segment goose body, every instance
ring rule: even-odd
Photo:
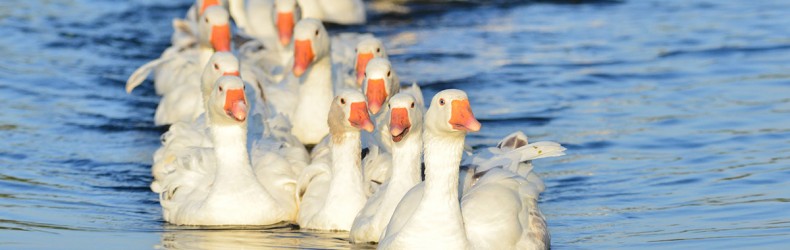
[[[459,196],[459,167],[466,131],[479,131],[480,125],[472,115],[465,92],[457,90],[444,90],[435,96],[426,115],[424,136],[425,180],[407,193],[396,209],[390,222],[380,239],[379,249],[401,249],[433,247],[460,249],[548,249],[549,245],[545,220],[537,207],[537,198],[542,188],[542,182],[534,183],[504,166],[491,168],[478,174],[482,174],[463,196]],[[547,146],[557,146],[544,148],[540,145],[527,145],[526,141],[516,148],[499,155],[500,159],[519,159],[509,164],[517,166],[525,160],[561,155],[564,148],[555,143]],[[490,163],[498,160],[492,157]],[[509,157],[518,153],[518,157]]]
[[[297,221],[301,228],[325,230],[350,230],[355,216],[364,205],[367,198],[364,193],[360,161],[361,157],[360,129],[371,131],[374,127],[368,115],[366,103],[363,95],[357,91],[348,90],[340,93],[332,102],[328,120],[331,130],[329,147],[317,155],[309,166],[300,175],[298,183],[301,200],[299,213]]]
[[[283,106],[277,108],[284,113],[293,121],[292,133],[304,144],[316,144],[330,131],[327,122],[327,116],[334,94],[332,82],[332,69],[331,58],[329,54],[329,35],[321,22],[315,19],[303,19],[295,26],[295,39],[293,75],[298,80],[298,84],[294,86],[293,78],[288,77],[290,82],[281,83],[285,89],[297,89],[298,99],[294,107]]]
[[[156,72],[154,84],[158,94],[164,95],[157,108],[154,121],[156,125],[166,125],[181,121],[190,121],[195,119],[198,114],[202,113],[199,96],[200,76],[205,66],[215,51],[230,51],[230,29],[227,12],[220,6],[211,6],[206,9],[199,25],[200,43],[197,49],[186,49],[182,50],[172,47],[165,51],[163,56],[142,66],[135,71],[127,81],[126,90],[130,93],[135,87],[140,85],[151,72]]]
[[[198,0],[192,5],[191,5],[183,19],[179,18],[173,18],[172,24],[174,31],[171,37],[171,43],[173,47],[188,48],[193,48],[197,45],[198,35],[198,20],[203,14],[206,9],[211,6],[224,4],[220,1],[216,0]]]
[[[230,51],[230,28],[227,11],[221,6],[211,5],[206,8],[202,14],[200,20],[196,25],[196,47],[192,47],[191,43],[187,45],[174,45],[165,50],[161,57],[141,66],[132,73],[126,84],[126,91],[130,92],[139,85],[153,72],[154,76],[154,86],[158,95],[166,95],[181,85],[192,83],[196,84],[203,68],[215,51]]]
[[[293,38],[294,26],[301,18],[300,12],[295,0],[246,0],[246,7],[243,11],[244,15],[249,21],[245,28],[241,29],[243,33],[255,39],[240,45],[239,52],[242,61],[261,68],[276,81],[280,81],[284,75],[290,71],[286,70],[293,54]]]
[[[289,162],[296,174],[311,161],[305,148],[290,132],[290,123],[281,115],[272,112],[260,97],[264,95],[263,90],[256,84],[246,84],[245,93],[249,97],[250,115],[248,128],[251,141],[248,145],[252,155],[253,163],[257,163],[256,156],[271,152],[278,152]],[[155,177],[160,176],[162,172],[168,172],[162,168],[184,149],[191,147],[213,147],[210,137],[210,132],[206,123],[207,117],[204,113],[193,121],[186,121],[174,123],[162,137],[163,146],[156,152],[152,171]],[[234,55],[228,52],[217,52],[212,57],[201,78],[202,83],[200,92],[202,96],[196,98],[205,101],[200,106],[200,110],[205,110],[211,89],[215,81],[222,76],[239,76],[239,62]]]
[[[212,89],[207,105],[207,119],[213,144],[212,148],[194,148],[186,151],[170,164],[172,171],[165,174],[152,188],[159,193],[165,220],[173,224],[186,225],[267,225],[285,221],[294,221],[297,210],[297,204],[294,198],[295,181],[292,174],[287,174],[290,168],[285,161],[271,161],[266,164],[251,164],[246,144],[248,107],[244,89],[244,83],[237,76],[224,76],[219,79]]]
[[[362,86],[362,90],[365,94],[368,101],[370,112],[375,116],[376,130],[372,133],[363,133],[363,143],[370,151],[363,160],[364,171],[366,182],[369,186],[368,193],[371,194],[377,190],[381,183],[386,182],[389,178],[391,173],[390,168],[392,164],[392,139],[389,132],[389,125],[387,121],[390,115],[388,106],[389,98],[399,92],[400,84],[396,73],[388,60],[382,57],[377,57],[365,62],[366,68],[363,74],[365,76]],[[415,103],[415,107],[419,106]]]
[[[395,136],[389,136],[393,142],[392,156],[389,162],[390,166],[391,178],[377,190],[373,196],[369,198],[365,206],[356,217],[350,233],[351,242],[377,242],[381,233],[389,222],[396,207],[407,191],[419,183],[421,179],[422,127],[422,107],[414,105],[416,100],[408,94],[397,94],[390,99],[391,111],[385,122]]]

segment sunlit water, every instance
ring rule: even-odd
[[[789,1],[653,1],[564,1],[438,5],[432,3],[410,4],[410,14],[372,14],[371,24],[363,27],[331,27],[331,31],[368,31],[382,37],[390,49],[394,65],[405,82],[417,81],[424,87],[427,99],[443,88],[465,89],[484,130],[467,138],[475,146],[491,145],[511,131],[522,130],[533,140],[554,140],[568,146],[568,156],[538,161],[536,170],[548,184],[540,205],[549,222],[554,248],[783,248],[790,242],[790,14]],[[161,129],[151,125],[158,98],[149,84],[129,96],[122,89],[127,76],[138,66],[155,57],[169,44],[170,18],[182,16],[191,0],[169,1],[10,0],[0,2],[0,202],[0,248],[99,248],[103,249],[277,247],[349,248],[345,233],[294,230],[290,227],[203,230],[170,226],[162,221],[156,195],[149,190],[151,154],[158,146]]]

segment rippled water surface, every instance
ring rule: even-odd
[[[435,4],[411,3],[409,14],[371,13],[371,22],[365,27],[330,27],[331,31],[373,32],[385,40],[402,80],[420,82],[429,97],[446,87],[467,90],[476,115],[483,121],[483,130],[467,138],[475,146],[491,145],[511,131],[522,130],[534,140],[554,140],[568,146],[568,156],[538,161],[536,170],[548,184],[540,204],[548,220],[554,248],[783,248],[790,240],[790,1],[689,1],[556,1]],[[163,131],[151,124],[158,98],[149,85],[129,96],[122,90],[126,77],[138,66],[157,56],[169,44],[170,18],[182,16],[191,1],[15,0],[0,2],[0,168],[0,248],[18,249],[33,248],[182,248],[282,247],[349,248],[344,233],[301,231],[288,227],[201,230],[168,226],[162,221],[156,195],[149,190],[151,156]]]

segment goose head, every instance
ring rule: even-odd
[[[450,89],[441,91],[434,96],[431,102],[430,107],[425,115],[425,129],[439,135],[458,136],[464,136],[468,132],[476,132],[480,130],[481,126],[480,122],[473,115],[466,93],[460,90],[454,89]]]
[[[207,108],[207,113],[212,124],[217,125],[244,125],[246,121],[248,110],[248,103],[245,94],[245,85],[239,76],[221,76],[215,83],[210,93]]]
[[[196,16],[202,16],[205,11],[207,8],[212,6],[219,5],[221,6],[222,4],[220,0],[197,0],[195,4],[195,6],[197,6],[198,15]]]
[[[416,104],[416,100],[411,94],[400,93],[393,96],[388,103],[390,110],[389,125],[390,133],[392,137],[392,141],[396,143],[400,142],[405,138],[410,138],[414,136],[420,137],[422,133],[423,119],[422,109]]]
[[[372,114],[377,114],[380,110],[382,106],[387,100],[391,96],[398,92],[400,87],[399,83],[395,79],[395,73],[392,68],[389,60],[384,58],[375,58],[370,60],[365,70],[365,79],[362,86],[362,89],[367,98],[369,107]]]
[[[348,132],[358,132],[361,130],[365,130],[369,132],[373,132],[374,126],[369,115],[365,97],[357,90],[343,90],[336,96],[331,104],[330,110],[328,116],[328,123],[331,135],[339,135]]]
[[[209,62],[204,69],[201,78],[201,90],[203,94],[203,100],[208,100],[215,83],[221,76],[240,76],[239,71],[239,61],[231,52],[215,52],[209,60]]]
[[[366,38],[360,41],[357,45],[355,49],[356,56],[355,60],[356,80],[357,84],[360,85],[363,83],[364,75],[367,65],[371,59],[380,57],[387,58],[387,54],[384,47],[382,42],[378,39],[370,37],[372,38]]]
[[[329,36],[324,26],[319,20],[311,18],[299,20],[294,29],[294,59],[293,72],[294,76],[299,77],[315,62],[328,55],[330,48]]]
[[[230,51],[231,33],[230,28],[229,15],[226,9],[219,5],[214,5],[208,7],[198,21],[198,29],[201,46],[213,48],[216,51]]]
[[[301,10],[296,1],[297,0],[276,0],[274,4],[274,15],[275,19],[274,21],[277,31],[280,44],[285,46],[290,45],[293,34],[295,25],[301,18]]]

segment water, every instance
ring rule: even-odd
[[[483,123],[483,130],[467,138],[474,146],[491,145],[511,131],[522,130],[533,140],[553,140],[568,146],[568,156],[538,161],[536,170],[548,184],[540,204],[548,220],[554,248],[783,248],[790,242],[790,49],[788,1],[561,1],[465,3],[446,4],[412,3],[410,14],[372,14],[372,23],[363,27],[331,27],[331,31],[371,31],[385,40],[402,80],[421,83],[428,97],[447,87],[467,90],[474,110]],[[0,3],[0,113],[0,248],[19,249],[36,248],[101,249],[282,247],[349,248],[343,233],[292,230],[287,226],[238,230],[199,230],[169,226],[162,221],[156,195],[149,190],[151,156],[163,131],[151,124],[157,98],[149,84],[129,96],[122,91],[125,79],[138,66],[155,57],[169,44],[170,18],[182,16],[191,1],[13,0]]]

